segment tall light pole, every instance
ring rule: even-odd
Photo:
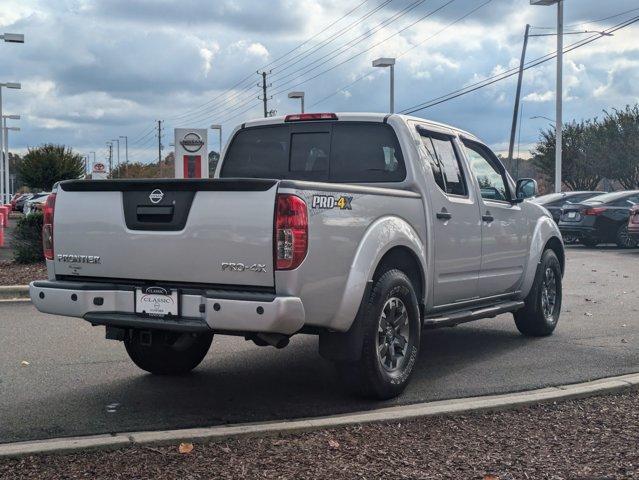
[[[4,137],[4,142],[2,155],[5,160],[5,167],[4,190],[8,200],[12,199],[11,198],[10,172],[9,157],[9,150],[8,145],[9,143],[8,134],[8,130],[19,131],[19,128],[15,127],[7,127],[7,119],[14,120],[20,120],[20,115],[2,115],[2,129]]]
[[[218,160],[218,164],[221,158],[222,148],[222,125],[220,124],[213,124],[209,127],[213,130],[218,130],[219,132],[219,143]]]
[[[0,128],[0,204],[2,204],[5,200],[5,195],[8,195],[9,191],[9,162],[8,158],[4,158],[4,146],[5,142],[4,137],[5,132],[4,128]],[[0,35],[0,39],[7,43],[24,43],[24,34],[5,33]],[[2,103],[1,90],[3,86],[10,88],[20,89],[21,87],[20,83],[0,83],[0,119],[2,119]],[[6,199],[7,203],[11,198],[10,197]]]
[[[563,79],[563,6],[563,0],[530,0],[531,5],[540,5],[547,6],[557,4],[557,67],[556,90],[556,124],[555,126],[556,136],[555,176],[555,192],[560,194],[562,186],[562,121]]]
[[[119,157],[120,149],[120,143],[119,139],[113,139],[111,141],[113,142],[117,142],[117,158],[116,169],[120,169],[119,168],[120,164],[120,155]],[[120,174],[119,170],[118,171],[118,177]]]
[[[305,93],[302,91],[294,91],[288,93],[288,98],[295,99],[297,98],[301,100],[301,113],[304,113],[305,110],[304,105],[304,101]]]
[[[0,128],[0,204],[6,201],[5,197],[8,193],[8,186],[9,182],[8,180],[9,174],[8,170],[9,166],[8,158],[4,158],[4,146],[5,142],[4,137],[4,128]],[[2,117],[2,87],[13,89],[21,89],[21,83],[11,82],[0,83],[0,120]]]
[[[390,108],[389,112],[394,114],[394,72],[395,58],[379,58],[373,61],[372,64],[373,67],[390,67]]]
[[[119,136],[119,138],[124,138],[125,140],[125,163],[129,164],[128,163],[128,136],[124,135],[126,136]]]

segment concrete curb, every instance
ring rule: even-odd
[[[30,300],[29,295],[29,289],[28,285],[14,285],[12,286],[0,286],[0,302],[5,301],[13,301],[24,300],[22,301]]]
[[[152,444],[174,444],[183,441],[208,442],[244,436],[257,436],[300,432],[309,430],[375,422],[396,421],[426,416],[500,410],[524,406],[585,397],[628,390],[639,386],[639,373],[601,379],[588,382],[507,394],[447,400],[384,408],[348,414],[306,419],[173,430],[161,431],[118,433],[116,434],[50,439],[46,440],[0,444],[0,458],[40,454],[68,452],[83,450],[109,449]]]

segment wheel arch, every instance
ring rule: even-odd
[[[412,279],[419,279],[419,287],[415,288],[419,302],[426,301],[427,284],[426,269],[426,256],[424,244],[415,230],[406,220],[396,216],[386,216],[378,219],[371,224],[362,237],[359,244],[350,267],[347,281],[335,315],[330,325],[331,329],[344,332],[348,330],[353,322],[359,308],[368,284],[372,282],[380,266],[389,265],[391,261],[397,261],[410,271],[404,272]]]
[[[423,267],[414,251],[405,246],[397,246],[388,250],[379,261],[373,275],[372,280],[374,282],[390,269],[396,268],[404,272],[411,281],[416,293],[420,307],[420,313],[423,314],[425,276]]]
[[[562,276],[565,271],[565,251],[561,234],[557,226],[549,216],[544,216],[539,218],[535,226],[530,244],[528,260],[525,269],[520,291],[521,298],[525,298],[532,287],[538,266],[544,251],[549,248],[553,250],[557,256],[561,264]]]

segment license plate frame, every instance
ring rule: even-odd
[[[159,318],[178,317],[180,312],[179,297],[178,289],[155,286],[149,286],[147,287],[136,287],[135,292],[135,315],[145,316]]]

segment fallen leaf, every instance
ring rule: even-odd
[[[180,443],[178,450],[180,454],[186,454],[190,453],[193,449],[194,447],[192,443]]]
[[[499,480],[499,477],[495,475],[489,474],[484,476],[483,480]]]
[[[628,341],[626,339],[622,338],[621,341],[621,343],[628,343]]]
[[[28,366],[31,364],[28,361],[24,360],[21,362],[21,366]]]
[[[223,446],[222,448],[221,446],[221,450],[226,453],[229,454],[231,453],[231,449],[227,446]]]
[[[585,312],[584,315],[590,317],[591,317],[594,315],[590,312]]]
[[[341,446],[340,445],[336,440],[330,439],[328,442],[330,448],[333,449],[337,449]]]

